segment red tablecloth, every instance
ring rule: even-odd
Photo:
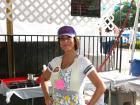
[[[7,85],[12,82],[20,82],[28,80],[27,79],[27,77],[17,77],[13,78],[9,78],[1,79],[0,80]]]
[[[28,80],[27,79],[27,77],[17,77],[13,78],[9,78],[1,79],[0,80],[7,85],[12,82],[20,82]],[[41,79],[41,76],[36,77],[36,80],[34,80],[38,83],[40,83]]]

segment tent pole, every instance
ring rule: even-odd
[[[15,68],[14,57],[13,42],[13,25],[12,12],[11,13],[12,7],[12,2],[10,6],[11,10],[8,8],[6,8],[6,13],[11,15],[8,16],[12,19],[11,20],[7,17],[6,21],[7,31],[7,42],[8,56],[8,65],[9,77],[15,77]],[[10,0],[6,0],[7,4],[11,3],[10,2]]]
[[[138,0],[136,7],[137,5],[137,7],[135,19],[133,29],[132,37],[132,41],[130,45],[130,47],[132,47],[131,57],[131,61],[130,66],[129,74],[131,74],[131,65],[134,55],[135,50],[136,36],[138,29],[138,22],[139,14],[140,4],[140,0]]]

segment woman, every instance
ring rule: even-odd
[[[83,96],[84,84],[84,78],[87,76],[91,81],[96,88],[96,90],[93,95],[91,99],[87,104],[88,105],[95,105],[98,100],[104,92],[105,90],[106,89],[104,84],[99,77],[94,67],[90,61],[85,57],[77,54],[77,51],[79,47],[79,40],[77,39],[75,30],[70,26],[62,26],[58,31],[58,40],[61,48],[64,52],[64,54],[62,56],[56,57],[49,62],[47,67],[43,72],[42,76],[42,80],[41,84],[45,99],[45,101],[46,105],[85,105],[85,102]],[[48,91],[48,85],[46,81],[48,81],[51,80],[52,86],[52,90]]]

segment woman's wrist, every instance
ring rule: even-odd
[[[86,105],[95,105],[95,101],[94,103],[91,99],[90,102]]]
[[[45,96],[45,100],[49,100],[50,98],[50,96]]]
[[[53,105],[53,99],[49,98],[45,98],[45,104],[48,105]]]

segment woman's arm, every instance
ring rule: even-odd
[[[48,81],[49,81],[51,76],[51,72],[48,70],[46,70],[42,72],[41,79],[41,86],[44,96],[45,100],[45,104],[48,105],[52,105],[53,101],[50,97],[49,95],[48,88]]]
[[[93,94],[91,99],[87,105],[95,105],[98,100],[105,91],[106,90],[106,86],[105,85],[101,79],[98,75],[95,69],[94,71],[93,71],[89,74],[87,75],[89,79],[90,79],[92,83],[96,88],[95,92],[93,93],[95,94]]]

